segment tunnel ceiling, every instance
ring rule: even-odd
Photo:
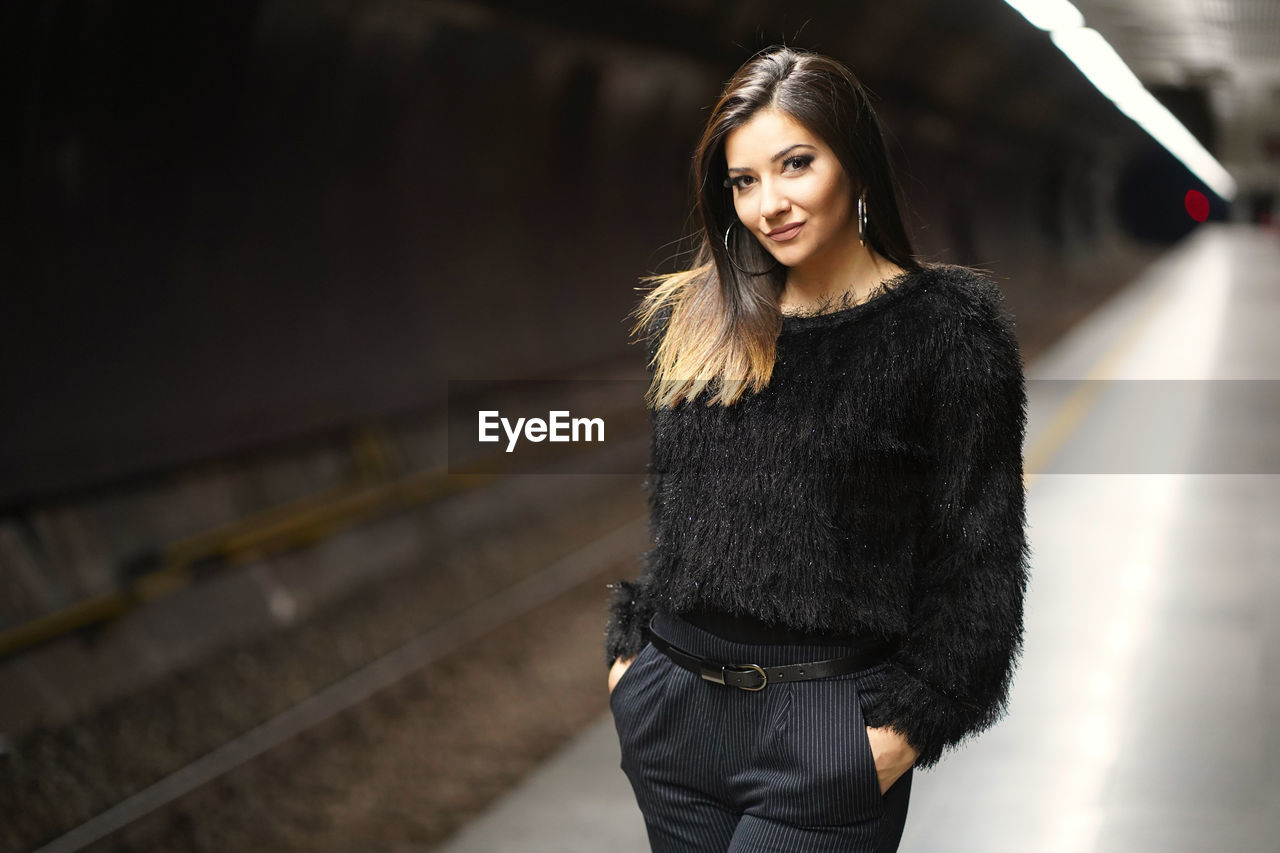
[[[1165,87],[1204,91],[1216,130],[1217,144],[1209,149],[1236,179],[1242,191],[1252,187],[1277,189],[1277,161],[1280,157],[1280,3],[1270,0],[1076,0],[1087,24],[1103,35],[1148,88]]]
[[[926,102],[956,118],[1021,137],[1052,134],[1061,142],[1095,146],[1144,136],[1085,80],[1044,34],[1001,0],[899,0],[893,3],[775,3],[764,0],[667,0],[609,5],[563,0],[532,13],[563,26],[606,31],[621,38],[646,40],[683,48],[700,59],[736,66],[746,50],[782,41],[827,52],[846,60],[878,93],[897,102]],[[1087,25],[1101,32],[1140,78],[1233,174],[1242,189],[1274,186],[1280,142],[1280,4],[1266,0],[1078,0]],[[533,7],[519,0],[488,0],[487,7],[529,12]]]
[[[781,42],[826,53],[845,61],[878,97],[895,107],[923,106],[943,114],[953,129],[971,128],[1005,135],[1025,155],[1027,143],[1052,139],[1055,145],[1096,148],[1143,136],[1079,72],[1043,32],[1032,27],[1018,12],[999,0],[897,0],[893,4],[817,2],[779,3],[768,0],[636,0],[605,5],[589,0],[568,0],[536,7],[522,0],[486,0],[481,7],[539,20],[563,28],[684,52],[697,61],[721,66],[730,73],[750,51]]]

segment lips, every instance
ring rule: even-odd
[[[802,228],[804,223],[800,222],[767,232],[767,236],[774,241],[784,241],[789,240],[796,236]]]

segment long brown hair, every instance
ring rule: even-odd
[[[748,388],[757,392],[767,384],[772,373],[781,318],[778,300],[786,281],[786,270],[754,238],[733,240],[731,260],[722,235],[738,220],[730,190],[723,185],[728,172],[724,151],[725,138],[764,107],[782,111],[820,137],[833,150],[851,182],[854,196],[865,189],[868,215],[867,242],[877,253],[907,271],[920,268],[900,213],[899,195],[880,125],[864,89],[846,65],[822,55],[784,46],[764,49],[749,59],[727,82],[709,118],[697,148],[692,169],[699,226],[690,239],[696,244],[692,267],[672,273],[642,277],[641,281],[656,282],[633,313],[640,318],[631,333],[662,334],[653,359],[653,380],[645,400],[650,407],[674,406],[686,398],[692,401],[709,383],[719,385],[706,404],[732,405]]]

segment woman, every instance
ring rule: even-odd
[[[653,378],[649,393],[653,437],[647,482],[653,543],[639,577],[613,585],[606,639],[610,696],[626,773],[634,789],[653,851],[889,851],[898,848],[914,769],[935,765],[943,750],[990,726],[1003,714],[1022,636],[1028,561],[1021,459],[1026,403],[1021,356],[1000,292],[986,277],[963,267],[921,264],[911,250],[880,128],[863,89],[845,66],[819,55],[782,47],[758,53],[731,78],[710,117],[694,160],[700,243],[691,268],[653,279],[636,330],[647,329]]]

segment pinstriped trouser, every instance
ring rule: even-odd
[[[877,853],[896,850],[904,827],[913,770],[909,770],[882,796],[861,710],[875,700],[885,665],[879,664],[842,676],[770,685],[757,693],[710,682],[677,665],[651,644],[646,644],[609,695],[621,748],[621,767],[634,789],[653,853]],[[688,652],[727,662],[778,665],[836,657],[848,651],[838,646],[756,645],[727,641],[661,610],[650,624],[652,631]]]

